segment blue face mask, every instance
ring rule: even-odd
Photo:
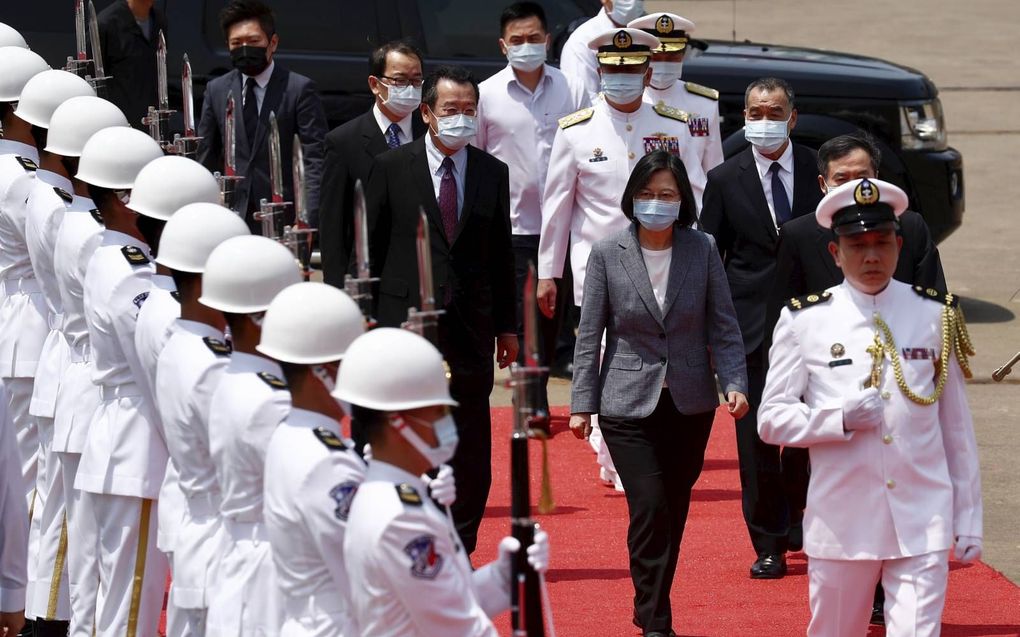
[[[678,218],[680,207],[680,202],[651,199],[649,200],[634,200],[634,216],[641,226],[650,231],[661,231],[670,227]]]
[[[618,104],[628,104],[641,98],[644,90],[644,81],[645,75],[641,73],[604,73],[601,79],[602,91],[605,97]]]

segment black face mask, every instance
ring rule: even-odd
[[[230,50],[232,65],[245,75],[254,76],[258,75],[268,67],[269,63],[267,56],[268,48],[255,46],[243,45]]]

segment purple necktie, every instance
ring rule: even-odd
[[[438,202],[447,239],[452,243],[458,219],[457,208],[457,186],[453,171],[453,163],[450,157],[445,157],[441,165],[443,171],[441,179]]]

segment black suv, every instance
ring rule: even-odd
[[[703,41],[689,55],[684,67],[685,79],[719,89],[724,151],[728,157],[745,147],[742,131],[743,92],[750,81],[766,75],[788,79],[797,94],[798,123],[792,138],[813,148],[836,135],[864,129],[877,138],[884,153],[880,176],[903,187],[911,197],[911,207],[925,216],[936,242],[945,238],[961,224],[964,207],[962,156],[948,145],[938,90],[924,73],[881,60],[826,51],[745,42]],[[372,100],[366,83],[368,53],[377,43],[408,37],[420,45],[427,57],[427,65],[452,62],[470,67],[479,78],[486,78],[507,64],[498,49],[498,16],[503,3],[473,0],[277,0],[275,4],[281,47],[276,57],[289,68],[315,79],[332,125],[366,111]],[[156,0],[168,15],[168,40],[172,76],[178,76],[181,54],[189,53],[199,97],[205,82],[231,68],[217,15],[225,0]],[[0,20],[20,30],[33,47],[54,66],[61,65],[74,47],[72,3],[60,3],[63,14],[55,13],[54,2],[28,3],[5,2],[0,9]],[[572,29],[599,10],[599,0],[543,0],[557,54]],[[96,4],[99,11],[111,0],[99,0]]]

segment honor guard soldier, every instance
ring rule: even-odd
[[[184,206],[167,221],[160,238],[157,263],[169,269],[179,295],[181,315],[174,323],[171,335],[158,358],[156,382],[159,394],[159,411],[169,454],[178,476],[168,475],[167,479],[177,484],[185,499],[186,506],[174,542],[173,594],[170,601],[173,611],[183,616],[184,635],[205,636],[206,613],[215,566],[225,543],[219,516],[220,491],[209,447],[209,407],[213,393],[229,360],[230,350],[224,335],[225,322],[220,312],[200,304],[206,260],[216,246],[230,238],[249,234],[247,224],[229,209],[210,203],[195,203]]]
[[[380,327],[361,336],[347,349],[333,396],[351,406],[351,416],[361,424],[374,453],[364,479],[351,502],[342,549],[351,587],[351,609],[359,635],[378,637],[441,635],[497,635],[490,618],[510,607],[511,563],[520,544],[511,537],[500,542],[498,560],[473,571],[449,517],[430,500],[420,475],[449,461],[457,447],[458,434],[449,409],[456,404],[450,396],[445,365],[440,352],[427,340],[408,331]],[[545,572],[548,564],[548,537],[541,531],[528,551],[528,560],[538,572]]]
[[[233,355],[211,400],[209,443],[221,493],[220,512],[227,540],[218,568],[217,593],[210,601],[207,624],[208,637],[260,634],[275,635],[284,621],[268,535],[263,522],[264,460],[271,435],[290,410],[290,395],[281,366],[256,348],[260,341],[262,319],[273,298],[284,289],[301,281],[300,271],[291,251],[276,241],[260,236],[241,236],[225,241],[213,251],[207,262],[200,303],[224,314],[232,337]]]
[[[718,91],[692,82],[681,82],[683,61],[688,50],[690,35],[696,26],[693,22],[678,15],[667,13],[656,13],[632,21],[627,27],[641,29],[657,37],[661,45],[654,50],[651,63],[652,75],[644,96],[645,101],[657,105],[668,105],[682,110],[688,114],[688,126],[692,143],[700,160],[701,171],[691,172],[692,185],[696,175],[702,179],[695,187],[696,191],[703,192],[709,171],[724,161],[719,122]]]
[[[63,333],[68,345],[68,358],[55,395],[53,454],[60,466],[66,514],[66,558],[70,607],[69,635],[73,637],[90,637],[93,633],[99,569],[94,516],[81,510],[81,493],[74,484],[91,417],[100,404],[100,391],[91,379],[92,369],[88,330],[84,315],[83,288],[87,264],[99,243],[102,227],[96,218],[95,205],[88,193],[88,186],[76,176],[80,156],[87,140],[99,130],[116,126],[125,127],[129,125],[124,114],[114,104],[99,98],[84,96],[70,99],[53,113],[47,138],[47,147],[61,157],[71,177],[73,200],[65,213],[57,231],[53,251],[53,267],[63,313]]]
[[[167,450],[142,381],[143,377],[134,347],[135,319],[149,288],[152,271],[148,247],[137,230],[137,215],[126,205],[137,174],[145,165],[163,154],[157,142],[140,131],[114,126],[97,132],[85,144],[79,164],[78,179],[86,183],[106,229],[87,267],[84,285],[84,305],[93,359],[93,382],[99,386],[101,402],[91,419],[75,483],[82,493],[81,511],[93,516],[97,529],[96,546],[100,567],[99,590],[95,614],[97,636],[148,634],[156,632],[166,582],[167,562],[156,546],[156,499],[166,470]]]
[[[982,503],[976,443],[963,380],[970,374],[966,356],[973,353],[956,296],[892,280],[902,240],[896,233],[898,218],[907,207],[907,195],[895,185],[876,179],[856,179],[830,191],[816,208],[818,224],[835,232],[829,250],[846,279],[834,288],[788,300],[776,327],[758,425],[761,438],[770,444],[808,447],[812,469],[804,522],[804,549],[807,554],[811,612],[808,636],[858,636],[866,634],[875,584],[880,580],[886,592],[885,613],[888,636],[938,635],[945,598],[950,547],[955,543],[955,557],[967,563],[980,557],[982,542]]]

